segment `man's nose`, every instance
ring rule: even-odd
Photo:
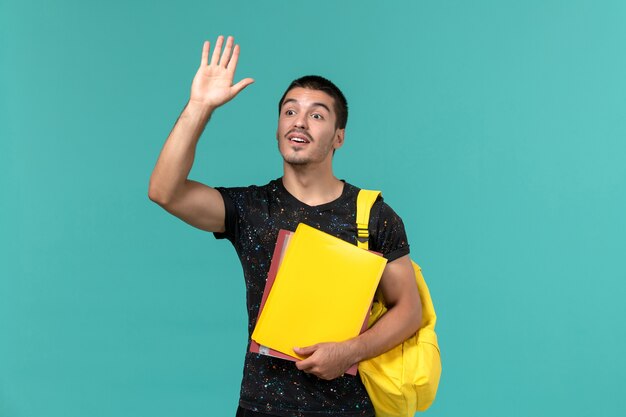
[[[299,128],[306,129],[308,125],[307,124],[307,115],[305,114],[300,113],[296,118],[294,121],[294,126]]]

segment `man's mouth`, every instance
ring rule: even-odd
[[[303,144],[310,143],[311,141],[307,134],[300,132],[291,132],[287,134],[287,139],[290,141],[294,143]]]
[[[293,137],[289,139],[289,140],[296,143],[308,143],[308,140],[298,137]]]

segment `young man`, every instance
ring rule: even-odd
[[[200,68],[194,78],[189,101],[168,137],[150,179],[149,197],[175,216],[196,227],[214,233],[217,238],[227,238],[232,242],[242,262],[246,284],[250,335],[254,328],[270,262],[279,228],[294,230],[298,223],[305,223],[356,244],[355,216],[357,188],[336,178],[332,169],[333,153],[343,145],[347,118],[347,103],[341,91],[328,80],[317,76],[307,76],[292,82],[280,101],[277,134],[278,147],[283,159],[284,176],[264,186],[239,188],[213,188],[188,179],[198,140],[214,110],[229,101],[254,80],[247,78],[232,84],[240,50],[231,36],[225,41],[219,36],[209,61],[210,42],[204,43]],[[373,207],[370,222],[370,248],[382,253],[388,260],[380,285],[389,309],[376,325],[354,339],[338,343],[323,341],[315,345],[296,348],[296,352],[307,358],[295,363],[262,355],[246,353],[238,416],[374,416],[372,405],[359,378],[343,374],[352,364],[378,355],[399,344],[418,329],[421,321],[421,306],[410,261],[408,244],[402,221],[380,198]]]

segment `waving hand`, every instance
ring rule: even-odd
[[[239,45],[234,45],[234,38],[230,35],[222,52],[225,37],[219,36],[214,47],[212,54],[209,62],[210,42],[205,41],[203,46],[201,62],[200,66],[193,80],[191,90],[190,101],[214,109],[226,103],[232,99],[242,90],[255,81],[251,78],[244,79],[233,85],[234,76],[238,60],[240,50]]]

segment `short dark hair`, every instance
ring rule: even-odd
[[[334,110],[336,114],[336,128],[345,129],[347,123],[348,113],[348,106],[346,98],[338,87],[328,79],[317,75],[306,75],[291,82],[291,83],[279,101],[278,105],[279,115],[284,100],[289,91],[295,88],[307,88],[307,89],[323,91],[334,99]]]

